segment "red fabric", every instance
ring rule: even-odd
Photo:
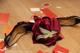
[[[0,40],[0,49],[3,49],[4,47],[4,41],[2,40]]]
[[[59,45],[56,45],[54,49],[53,48],[53,53],[69,53],[68,49],[65,48]]]
[[[0,24],[4,24],[8,22],[9,14],[10,13],[0,13]]]
[[[42,17],[42,18],[38,18],[38,17],[33,18],[35,19],[35,24],[33,25],[32,32],[33,32],[33,41],[34,43],[40,43],[45,45],[50,46],[55,44],[57,40],[61,39],[61,37],[59,36],[61,28],[59,23],[56,18],[50,19],[49,17]],[[42,39],[41,40],[36,40],[37,36],[39,36],[41,34],[42,34],[41,31],[39,29],[40,26],[43,25],[48,30],[51,31],[51,30],[56,30],[58,32],[55,34],[55,37],[54,36],[50,38]],[[36,18],[36,19],[35,18]]]
[[[58,16],[48,8],[42,8],[41,11],[47,16],[51,18],[54,18]]]
[[[0,48],[0,53],[5,53],[5,50],[1,49]]]

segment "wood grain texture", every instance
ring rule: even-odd
[[[9,24],[13,27],[17,22],[22,21],[26,21],[26,22],[32,19],[31,16],[32,18],[32,12],[31,14],[30,8],[36,8],[34,7],[38,8],[42,8],[44,3],[48,3],[51,5],[48,7],[60,17],[64,16],[68,16],[75,15],[80,16],[80,0],[5,0],[1,2],[0,3],[0,12],[6,12],[10,13],[10,18],[7,24]],[[58,42],[57,43],[66,48],[69,49],[69,53],[80,53],[80,25],[76,25],[78,26],[70,27],[62,27],[62,31],[61,31],[64,37],[64,39]],[[39,50],[43,50],[42,51],[51,53],[54,47],[55,46],[49,47],[49,48],[41,44],[33,44],[32,42],[32,38],[31,40],[32,36],[32,33],[31,33],[24,35],[19,41],[17,44],[17,46],[11,48],[6,50],[6,53],[35,53]],[[1,35],[4,35],[1,33],[3,29],[2,29],[4,25],[0,25],[1,30],[0,31]],[[62,8],[57,8],[60,7]]]

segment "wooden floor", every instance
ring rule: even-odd
[[[36,8],[34,7],[38,8],[42,8],[44,3],[48,3],[50,4],[49,8],[56,13],[59,17],[66,16],[75,15],[80,16],[80,0],[2,0],[4,1],[0,1],[0,12],[4,12],[8,13],[6,12],[10,13],[10,17],[8,22],[7,25],[9,24],[11,24],[9,25],[13,27],[17,22],[22,21],[28,21],[32,19],[32,17],[31,19],[32,14],[30,10],[30,8]],[[58,44],[68,49],[69,49],[69,53],[80,53],[80,25],[78,24],[77,26],[71,27],[62,27],[62,33],[64,37],[64,39],[56,43]],[[32,38],[31,40],[32,36],[31,36],[32,34],[30,33],[26,35],[25,35],[21,38],[17,44],[17,46],[11,48],[6,50],[6,53],[37,53],[38,50],[42,50],[42,51],[51,53],[54,47],[55,46],[49,47],[47,47],[43,45],[39,44],[33,44],[32,42]],[[1,32],[2,32],[3,29],[2,29],[4,25],[0,25],[1,30],[0,31]],[[3,35],[5,34],[1,33],[1,37],[3,37],[2,34]]]

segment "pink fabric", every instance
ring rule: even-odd
[[[54,18],[58,16],[48,8],[46,7],[44,8],[42,8],[41,11],[47,16],[51,18]]]
[[[36,43],[40,43],[45,45],[50,46],[55,44],[57,40],[61,39],[60,35],[59,37],[60,31],[61,29],[60,24],[56,18],[50,19],[52,18],[47,17],[43,18],[45,17],[40,18],[36,17],[38,19],[35,20],[35,24],[34,24],[32,29],[33,35],[33,42]],[[56,30],[58,32],[55,34],[55,38],[53,35],[53,37],[40,40],[36,40],[37,36],[40,36],[38,35],[42,34],[40,30],[39,29],[39,28],[42,24],[47,30],[51,31],[52,30]],[[34,19],[35,19],[35,18],[34,17]]]

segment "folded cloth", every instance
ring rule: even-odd
[[[46,16],[41,18],[40,18],[36,16],[34,16],[35,23],[34,24],[32,28],[33,36],[32,40],[33,38],[33,43],[40,43],[45,45],[48,46],[54,45],[56,42],[58,40],[63,39],[58,35],[60,35],[61,29],[59,21],[55,18],[53,18],[53,19]],[[44,28],[44,29],[43,30],[43,28]],[[41,37],[41,35],[42,35],[42,36]],[[45,37],[46,37],[46,38],[45,39]]]

